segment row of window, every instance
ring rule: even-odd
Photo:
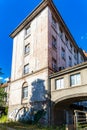
[[[82,84],[81,83],[81,77],[79,72],[78,74],[72,75],[70,77],[70,86],[74,86]],[[56,82],[56,90],[61,89],[65,88],[64,87],[64,78],[59,78],[61,79],[57,79]],[[22,98],[25,99],[23,98],[28,98],[28,86],[26,86],[22,88]]]
[[[25,56],[30,53],[30,44],[29,42],[26,46],[25,44],[24,50],[24,54]],[[29,24],[28,26],[25,30],[25,36],[30,35],[31,31],[31,26]],[[23,73],[24,75],[29,73],[29,64],[25,64],[27,65],[24,65],[24,72]],[[27,95],[27,94],[26,90],[27,92],[27,88],[26,87],[22,88],[24,89],[24,95],[23,93],[24,97]]]
[[[57,49],[57,41],[55,37],[53,35],[52,38],[52,47],[56,49]],[[65,61],[65,50],[66,49],[62,48],[62,57]],[[77,59],[77,54],[75,48],[74,51],[74,58]]]
[[[57,66],[57,60],[54,58],[52,58],[52,67],[54,71],[58,71]],[[65,50],[62,48],[61,52],[61,56],[64,61],[66,60],[65,54]],[[71,68],[72,64],[72,59],[69,55],[68,62],[68,66],[70,66]]]
[[[66,45],[67,47],[70,51],[71,52],[72,52],[73,46],[71,42],[69,40],[65,34],[65,43],[63,39],[63,31],[61,27],[59,28],[60,32],[59,34],[60,38],[61,38]],[[57,23],[54,17],[52,15],[52,24],[55,29],[57,28],[56,25],[57,27]],[[52,45],[55,47],[57,47],[57,42],[56,37],[55,39],[52,35]],[[74,49],[74,56],[76,60],[77,58],[77,52],[75,48]]]
[[[70,78],[70,86],[74,86],[82,84],[81,83],[81,77],[80,73],[76,73],[78,74],[71,75]],[[65,88],[64,87],[64,78],[59,78],[61,79],[57,79],[56,82],[56,90],[61,89]]]

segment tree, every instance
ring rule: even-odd
[[[7,96],[7,92],[6,94],[4,87],[3,89],[2,79],[0,82],[0,107],[6,106],[5,105],[5,100]],[[2,70],[0,67],[0,76],[3,75]]]
[[[5,99],[7,95],[7,94],[4,89],[4,87],[3,89],[1,85],[0,90],[0,107],[4,107],[6,102],[5,103]]]

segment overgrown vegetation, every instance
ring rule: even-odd
[[[7,115],[2,115],[0,119],[0,123],[4,123],[8,121]]]
[[[2,117],[0,119],[0,130],[9,130],[6,128],[12,128],[16,130],[65,130],[65,126],[63,126],[63,125],[58,127],[54,126],[51,127],[45,126],[40,125],[38,122],[41,117],[45,115],[46,112],[43,110],[39,110],[39,111],[35,113],[34,120],[34,122],[30,123],[29,121],[27,122],[12,122],[8,120],[7,115],[2,115]],[[5,110],[7,114],[8,108],[5,109]]]
[[[56,127],[45,127],[47,126],[44,127],[38,124],[36,125],[31,125],[18,122],[9,122],[7,123],[2,123],[3,127],[1,130],[5,130],[6,127],[13,128],[16,130],[65,130],[65,127],[64,126]],[[7,129],[6,128],[6,130],[7,130]]]

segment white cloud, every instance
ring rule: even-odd
[[[10,80],[9,79],[8,77],[3,80],[6,81],[6,82]]]
[[[9,81],[9,78],[5,78],[4,81]]]

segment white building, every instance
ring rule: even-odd
[[[49,93],[48,76],[52,73],[58,72],[59,71],[65,68],[70,67],[83,62],[85,61],[85,57],[83,51],[79,48],[68,29],[59,13],[54,4],[52,0],[43,0],[33,12],[12,32],[10,36],[13,38],[13,54],[12,61],[11,82],[10,92],[9,107],[9,117],[13,119],[17,117],[16,115],[22,107],[27,107],[30,109],[32,106],[37,112],[38,108],[39,110],[43,108],[47,111],[47,115],[45,116],[47,120],[45,121],[49,121],[49,115],[48,98]]]

